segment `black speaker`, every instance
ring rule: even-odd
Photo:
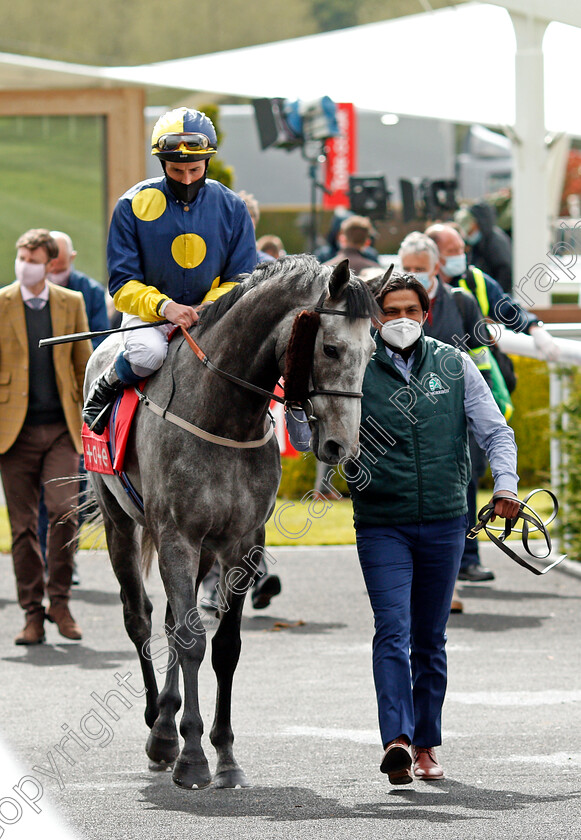
[[[441,179],[433,181],[425,177],[418,185],[407,179],[400,179],[399,183],[402,203],[402,215],[404,223],[419,220],[435,219],[442,214],[449,214],[459,208],[456,198],[457,184],[456,180]]]
[[[284,114],[285,99],[279,98],[263,98],[252,100],[262,150],[272,146],[289,149],[302,145],[302,140],[294,134],[287,124]]]
[[[386,185],[385,177],[381,175],[364,176],[360,175],[349,176],[349,196],[350,208],[353,213],[371,218],[384,218],[387,214],[387,207],[389,196],[389,192]]]
[[[443,179],[435,180],[425,179],[421,182],[420,191],[424,202],[425,214],[426,218],[430,219],[434,219],[443,214],[450,213],[459,208],[456,200],[457,180],[449,180]]]
[[[414,184],[410,181],[406,179],[400,179],[399,183],[402,202],[402,214],[404,223],[408,223],[418,218],[418,214],[416,204],[416,190]]]
[[[456,196],[457,188],[457,182],[455,179],[433,180],[430,187],[433,203],[437,209],[448,211],[454,211],[458,209],[458,204]]]

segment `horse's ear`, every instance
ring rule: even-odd
[[[338,299],[343,292],[350,278],[349,261],[347,258],[338,263],[335,267],[329,282],[329,292],[331,299]]]
[[[376,296],[376,301],[377,299],[379,303],[383,299],[384,291],[387,284],[390,279],[392,274],[394,270],[394,263],[391,263],[384,275],[381,281],[379,286],[380,290]]]
[[[385,285],[389,280],[394,270],[395,264],[393,263],[392,262],[386,271],[382,279],[382,285]]]

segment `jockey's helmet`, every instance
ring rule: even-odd
[[[217,135],[212,121],[203,113],[196,110],[181,107],[163,114],[157,121],[153,129],[151,141],[152,147],[152,155],[156,155],[162,160],[174,162],[187,162],[210,159],[217,152]]]

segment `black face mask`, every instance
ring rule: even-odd
[[[195,200],[200,190],[205,184],[207,168],[207,161],[206,164],[206,171],[200,179],[190,184],[186,185],[170,177],[165,170],[165,161],[161,161],[164,171],[166,180],[169,188],[173,195],[180,201],[186,203],[190,203]]]

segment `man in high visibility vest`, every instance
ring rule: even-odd
[[[471,292],[476,298],[483,315],[493,321],[501,323],[513,331],[527,333],[532,337],[541,356],[548,361],[557,361],[559,350],[554,340],[541,321],[524,309],[507,294],[496,280],[475,267],[467,264],[465,242],[452,224],[433,224],[426,230],[426,234],[432,238],[438,247],[440,255],[440,264],[439,277],[453,287],[459,287]]]

